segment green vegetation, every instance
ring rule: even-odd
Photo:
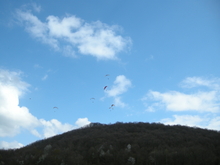
[[[172,126],[168,126],[158,123],[117,123],[109,125],[97,123],[92,123],[86,127],[75,130],[43,140],[38,141],[20,149],[12,150],[0,150],[0,165],[32,165],[36,164],[41,165],[220,165],[220,132],[193,127],[179,126],[181,125]]]

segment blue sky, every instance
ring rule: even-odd
[[[179,124],[216,130],[220,131],[220,1],[188,0],[184,1],[174,0],[140,1],[142,0],[131,1],[113,0],[109,1],[93,0],[95,1],[83,0],[77,1],[73,0],[59,1],[32,1],[24,0],[18,1],[9,0],[0,2],[0,144],[0,148],[17,148],[45,138],[87,125],[91,122],[98,122],[108,124],[118,122],[158,122],[171,125]]]

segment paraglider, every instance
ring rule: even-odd
[[[90,98],[90,99],[92,102],[93,104],[95,99],[96,98]]]
[[[105,90],[108,86],[105,86],[104,89]]]
[[[109,108],[110,109],[115,109],[113,107],[116,105],[112,104]]]
[[[105,77],[110,76],[109,74],[106,74]],[[109,81],[109,78],[108,79]]]
[[[57,109],[59,108],[55,106],[54,108],[53,106],[53,109]],[[55,113],[55,110],[54,111]]]

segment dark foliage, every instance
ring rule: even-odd
[[[44,165],[115,165],[132,165],[136,164],[141,165],[205,165],[220,165],[220,132],[193,127],[179,126],[181,125],[172,126],[168,126],[158,123],[118,123],[108,125],[97,123],[92,123],[86,127],[75,130],[43,140],[38,141],[20,149],[12,150],[0,150],[0,165],[31,165],[35,164]]]

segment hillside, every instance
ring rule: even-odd
[[[158,123],[121,123],[117,123],[108,125],[97,123],[92,123],[86,127],[64,133],[44,140],[38,141],[20,149],[12,150],[0,150],[0,165],[16,165],[32,165],[36,164],[43,165],[124,165],[132,165],[136,164],[141,165],[187,165],[191,164],[196,165],[220,165],[220,132],[198,128],[182,126],[178,125],[174,126],[169,126]]]

